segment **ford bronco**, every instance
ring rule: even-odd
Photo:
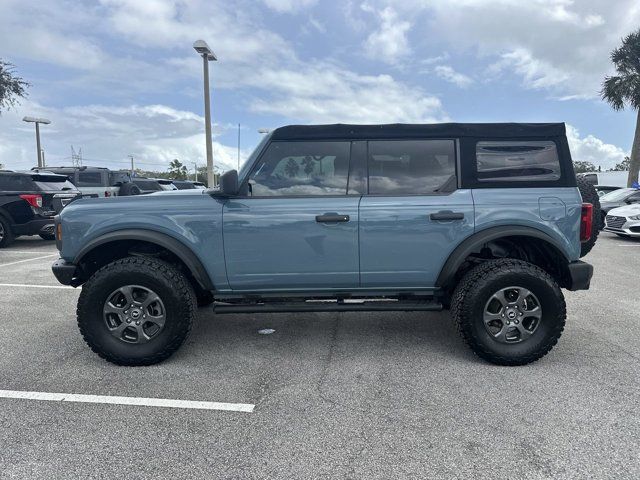
[[[593,267],[579,260],[593,245],[598,229],[593,224],[597,194],[576,179],[563,124],[448,124],[420,125],[349,125],[283,126],[266,135],[240,171],[225,172],[219,189],[193,190],[146,196],[84,199],[72,203],[56,219],[57,244],[61,258],[54,263],[53,272],[62,284],[82,287],[77,309],[78,326],[89,347],[106,360],[123,365],[147,365],[163,361],[179,348],[189,334],[197,305],[213,304],[215,314],[276,312],[429,311],[449,309],[463,338],[479,357],[500,365],[523,365],[543,357],[557,342],[565,325],[566,309],[562,290],[588,289]]]

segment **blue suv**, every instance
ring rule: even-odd
[[[220,189],[184,191],[146,196],[85,199],[71,203],[56,220],[57,243],[61,257],[52,267],[60,283],[82,287],[77,310],[79,328],[89,346],[103,358],[121,365],[148,365],[164,360],[177,350],[189,333],[197,305],[213,304],[214,313],[395,311],[432,311],[450,308],[461,335],[478,356],[501,365],[522,365],[541,358],[555,345],[565,325],[566,310],[562,289],[588,289],[593,268],[579,260],[594,244],[593,204],[583,202],[573,168],[564,124],[449,124],[421,125],[348,125],[284,126],[266,135],[240,171],[223,174]]]

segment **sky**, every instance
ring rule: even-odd
[[[15,108],[0,115],[0,163],[11,169],[27,169],[37,164],[33,124],[21,122],[23,115],[48,117],[52,122],[40,129],[48,165],[70,165],[71,146],[83,152],[83,164],[127,169],[130,154],[140,169],[164,170],[175,157],[191,168],[205,164],[202,62],[191,46],[199,38],[206,40],[219,59],[210,64],[215,163],[226,169],[238,166],[238,127],[240,123],[240,163],[260,140],[258,129],[290,124],[347,123],[516,122],[566,122],[573,157],[610,169],[630,151],[637,113],[632,110],[614,111],[598,97],[603,77],[613,73],[609,56],[623,36],[640,27],[640,3],[636,0],[253,0],[75,0],[0,0],[0,59],[15,64],[16,73],[31,83],[28,97]]]

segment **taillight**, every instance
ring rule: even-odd
[[[593,225],[593,205],[590,203],[583,203],[581,212],[580,235],[580,242],[586,242],[591,238]]]
[[[37,194],[22,194],[18,196],[35,208],[41,208],[43,204],[42,200],[42,196]]]

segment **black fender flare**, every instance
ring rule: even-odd
[[[155,244],[169,251],[175,255],[184,263],[200,286],[206,290],[214,290],[214,287],[208,274],[202,263],[189,247],[180,241],[169,235],[152,230],[140,229],[126,229],[107,233],[93,239],[82,248],[75,257],[73,261],[74,265],[79,265],[82,260],[82,258],[97,247],[114,241],[131,240],[135,240],[144,241]]]
[[[467,257],[485,243],[505,237],[514,236],[519,236],[530,237],[542,240],[548,243],[560,252],[565,258],[568,263],[570,261],[567,256],[563,247],[552,237],[546,233],[533,227],[519,226],[495,226],[475,233],[466,239],[452,251],[441,270],[436,282],[437,286],[443,288],[450,286],[459,268]]]

